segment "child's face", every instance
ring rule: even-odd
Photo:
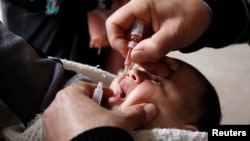
[[[178,67],[168,78],[164,78],[149,73],[139,67],[130,70],[127,74],[119,76],[114,80],[110,86],[111,88],[117,96],[109,98],[109,104],[112,109],[121,111],[125,108],[129,106],[141,103],[151,103],[155,104],[158,110],[157,117],[151,122],[143,127],[141,128],[152,128],[156,127],[163,128],[172,127],[183,128],[182,125],[188,124],[185,120],[192,118],[193,113],[187,114],[191,117],[185,117],[187,112],[187,108],[191,108],[191,109],[195,107],[195,94],[199,89],[199,85],[198,81],[195,77],[193,70],[185,63],[177,60],[175,62]]]

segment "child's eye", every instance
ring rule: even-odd
[[[154,83],[163,87],[164,87],[163,83],[162,82],[163,80],[159,77],[151,73],[147,72],[148,75],[152,81]]]
[[[159,85],[164,86],[160,78],[159,78],[155,76],[151,76],[152,80],[154,83]]]
[[[151,81],[155,81],[153,82],[160,84],[162,82],[158,79],[154,79]]]

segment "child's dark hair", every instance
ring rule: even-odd
[[[218,95],[214,87],[202,73],[197,70],[198,73],[197,74],[201,76],[202,77],[200,77],[202,81],[201,81],[203,88],[202,90],[203,92],[199,98],[199,109],[197,115],[197,123],[194,125],[201,131],[209,131],[209,128],[213,126],[219,125],[221,122],[221,120],[222,116],[220,103]]]

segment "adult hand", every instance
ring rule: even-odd
[[[105,22],[108,17],[115,11],[122,6],[128,2],[130,0],[112,0],[112,5],[111,9],[95,9],[91,11],[88,12],[88,19],[89,31],[91,36],[90,47],[98,48],[110,46],[108,40],[106,36],[107,36],[105,25]]]
[[[127,35],[134,21],[138,19],[145,21],[146,25],[145,34],[148,34],[145,39],[140,42],[133,50],[131,54],[131,58],[135,63],[139,64],[147,62],[157,62],[170,51],[179,49],[187,47],[200,37],[203,32],[208,28],[211,22],[211,13],[206,5],[200,0],[132,0],[126,4],[115,12],[107,19],[106,24],[107,32],[109,41],[112,47],[119,52],[124,56],[126,56],[128,50],[127,47],[128,40]]]
[[[43,115],[43,139],[48,141],[51,140],[69,140],[71,139],[80,133],[93,128],[103,126],[108,126],[119,127],[125,130],[130,131],[136,129],[153,119],[156,114],[156,108],[151,104],[147,104],[136,105],[125,110],[120,112],[116,111],[111,111],[104,108],[100,106],[90,98],[93,92],[96,87],[96,85],[84,82],[77,82],[73,84],[58,92],[55,99],[51,104],[45,111]],[[103,87],[104,97],[105,101],[109,96],[113,95],[112,90],[106,87]]]

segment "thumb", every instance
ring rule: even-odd
[[[147,38],[138,43],[131,53],[131,57],[134,62],[139,64],[147,62],[155,62],[159,61],[160,58],[162,58],[171,51],[176,50],[181,48],[182,40],[181,36],[174,32],[172,28],[169,28],[169,25],[165,25],[163,26],[149,38]]]
[[[150,103],[148,104],[142,104],[134,105],[128,108],[127,108],[122,111],[126,116],[128,121],[125,123],[129,123],[129,126],[131,126],[127,128],[132,129],[137,129],[146,124],[152,120],[153,120],[157,113],[157,111],[156,106]]]
[[[161,58],[165,56],[168,52],[169,51],[168,48],[165,47],[163,43],[154,38],[147,38],[138,43],[134,49],[132,50],[131,54],[131,58],[134,62],[139,64],[147,62],[156,62]]]

